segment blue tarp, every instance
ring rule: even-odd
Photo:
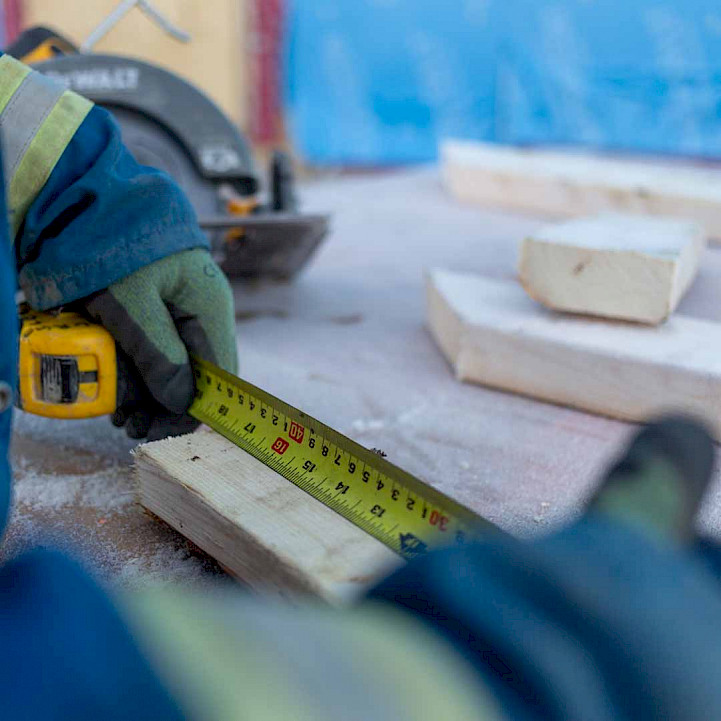
[[[715,0],[376,0],[294,0],[289,9],[285,70],[286,108],[290,134],[302,156],[316,163],[390,164],[434,160],[439,139],[452,136],[508,143],[578,144],[596,147],[701,156],[721,156],[721,2]]]

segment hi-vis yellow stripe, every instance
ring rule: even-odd
[[[5,108],[23,81],[32,70],[8,55],[3,55],[0,59],[0,113]]]
[[[74,135],[94,105],[90,101],[70,91],[65,91],[35,135],[9,184],[8,199],[11,227],[11,238],[14,238],[30,206],[42,189]]]
[[[41,88],[46,89],[50,81],[8,55],[3,55],[0,59],[0,114],[7,110],[8,114],[17,113],[20,103],[28,103],[22,108],[32,116],[37,103],[37,119],[40,124],[32,139],[22,153],[11,177],[6,177],[8,207],[11,238],[14,239],[30,206],[42,189],[74,135],[93,106],[91,102],[70,91],[63,92],[49,113],[42,103],[47,100],[47,93],[40,93]],[[7,132],[12,132],[12,127],[3,130],[3,145],[7,146]],[[37,91],[31,86],[32,82],[38,85]]]

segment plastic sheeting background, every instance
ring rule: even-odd
[[[301,155],[315,163],[388,164],[434,160],[439,139],[452,136],[512,143],[582,144],[596,147],[703,156],[721,156],[721,2],[715,0],[388,0],[296,0],[289,4],[285,65],[286,111],[290,135]]]

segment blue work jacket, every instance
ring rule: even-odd
[[[14,240],[18,279],[29,303],[36,309],[43,310],[69,303],[103,289],[148,264],[178,251],[209,245],[198,225],[194,210],[183,192],[166,173],[137,163],[122,142],[120,130],[112,116],[103,108],[94,105],[72,138],[43,187],[28,210]]]

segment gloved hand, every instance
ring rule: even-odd
[[[101,324],[114,336],[119,347],[121,361],[136,371],[138,378],[128,373],[121,374],[118,408],[112,419],[116,426],[125,428],[129,436],[152,440],[193,431],[199,424],[185,413],[194,398],[194,381],[188,353],[196,354],[233,373],[237,372],[234,307],[231,289],[223,273],[205,249],[198,248],[179,252],[152,263],[86,300],[84,304],[92,319]]]
[[[593,514],[602,514],[643,531],[648,535],[665,539],[680,545],[692,543],[696,537],[695,519],[712,477],[715,452],[714,443],[707,429],[697,421],[681,416],[669,416],[652,422],[640,430],[618,462],[612,467],[590,501],[588,510]]]

